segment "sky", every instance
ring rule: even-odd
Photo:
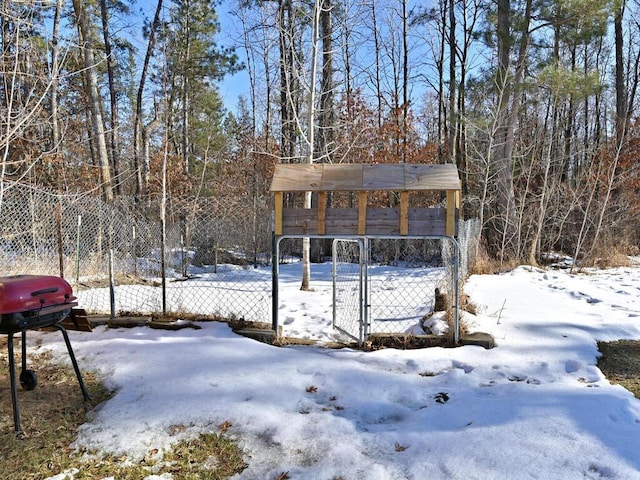
[[[227,75],[218,85],[221,96],[224,100],[226,108],[231,111],[235,111],[237,106],[239,97],[242,95],[248,97],[249,93],[249,83],[247,71],[243,70],[231,75]],[[221,32],[215,40],[223,46],[233,46],[235,42],[234,36],[238,34],[237,28],[231,14],[231,10],[236,2],[235,0],[223,0],[216,8],[221,27]],[[133,35],[140,47],[141,56],[143,56],[146,48],[146,41],[142,37],[142,26],[145,18],[152,21],[157,5],[157,0],[138,0],[133,8],[135,12],[140,12],[139,17],[140,23],[131,26]],[[244,62],[243,53],[239,48],[236,52],[242,62]],[[168,0],[164,2],[168,7],[170,2]]]
[[[299,291],[300,264],[283,265],[280,299],[285,334],[317,339],[319,345],[275,347],[237,335],[223,322],[199,322],[200,329],[169,331],[139,327],[131,329],[96,328],[92,333],[69,332],[81,369],[97,371],[116,394],[96,409],[79,429],[73,448],[123,455],[134,461],[146,456],[160,463],[163,451],[177,441],[214,431],[225,421],[232,425],[227,433],[243,450],[248,467],[233,479],[271,479],[286,471],[289,479],[483,479],[640,479],[640,401],[620,386],[611,384],[597,367],[597,340],[640,339],[640,258],[634,266],[572,274],[562,269],[545,270],[524,266],[499,275],[473,275],[463,288],[477,308],[476,315],[465,313],[462,320],[469,330],[493,334],[497,346],[490,350],[475,346],[413,350],[382,349],[371,353],[349,348],[329,349],[321,345],[340,336],[331,326],[330,264],[313,265],[314,292]],[[38,340],[29,343],[31,351],[51,351],[54,362],[69,363],[66,351],[56,332],[34,333]],[[74,470],[51,477],[56,480],[74,479]],[[148,480],[171,479],[171,474],[149,475]]]

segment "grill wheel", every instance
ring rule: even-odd
[[[37,374],[32,370],[28,369],[26,370],[22,370],[20,376],[20,383],[23,389],[27,391],[30,391],[35,389],[37,385]]]

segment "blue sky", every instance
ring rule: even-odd
[[[242,71],[232,75],[227,76],[219,85],[220,93],[225,102],[226,107],[231,111],[235,111],[238,103],[238,99],[240,95],[248,96],[248,76],[246,71]],[[238,30],[235,25],[229,12],[235,2],[223,1],[216,9],[220,20],[221,28],[221,33],[217,40],[222,46],[229,46],[233,44],[232,36],[237,34]],[[137,36],[140,45],[139,50],[141,57],[145,54],[146,41],[142,39],[142,15],[150,20],[153,18],[157,4],[157,0],[139,0],[134,7],[134,12],[141,12],[140,24],[132,26],[134,36]],[[241,61],[244,61],[242,49],[236,51]],[[163,7],[168,8],[170,4],[170,0],[163,0]]]

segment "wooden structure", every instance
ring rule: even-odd
[[[327,236],[331,237],[350,236],[457,236],[457,222],[460,203],[461,183],[456,166],[449,164],[434,164],[277,164],[271,186],[275,203],[274,232],[276,236],[288,235],[301,236]],[[446,200],[445,207],[410,208],[408,194],[413,191],[439,191]],[[317,206],[311,209],[295,208],[284,208],[284,194],[290,192],[311,192],[317,194]],[[378,191],[399,192],[399,206],[388,208],[372,208],[368,206],[368,193]],[[327,208],[327,195],[331,192],[351,192],[357,195],[357,208]]]

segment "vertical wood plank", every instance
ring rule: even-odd
[[[402,191],[400,194],[400,220],[399,229],[400,235],[408,235],[408,222],[409,200],[409,191]]]
[[[457,195],[458,191],[454,190],[447,190],[446,209],[446,217],[445,232],[447,236],[455,236],[456,232],[456,217]]]
[[[367,192],[362,190],[359,194],[358,219],[358,235],[366,235],[367,207]]]
[[[283,192],[274,192],[274,233],[277,235],[282,235],[283,225]]]
[[[320,235],[325,235],[326,229],[326,203],[327,193],[323,191],[318,192],[317,199],[318,204],[317,207],[318,214],[317,225],[317,233]]]

